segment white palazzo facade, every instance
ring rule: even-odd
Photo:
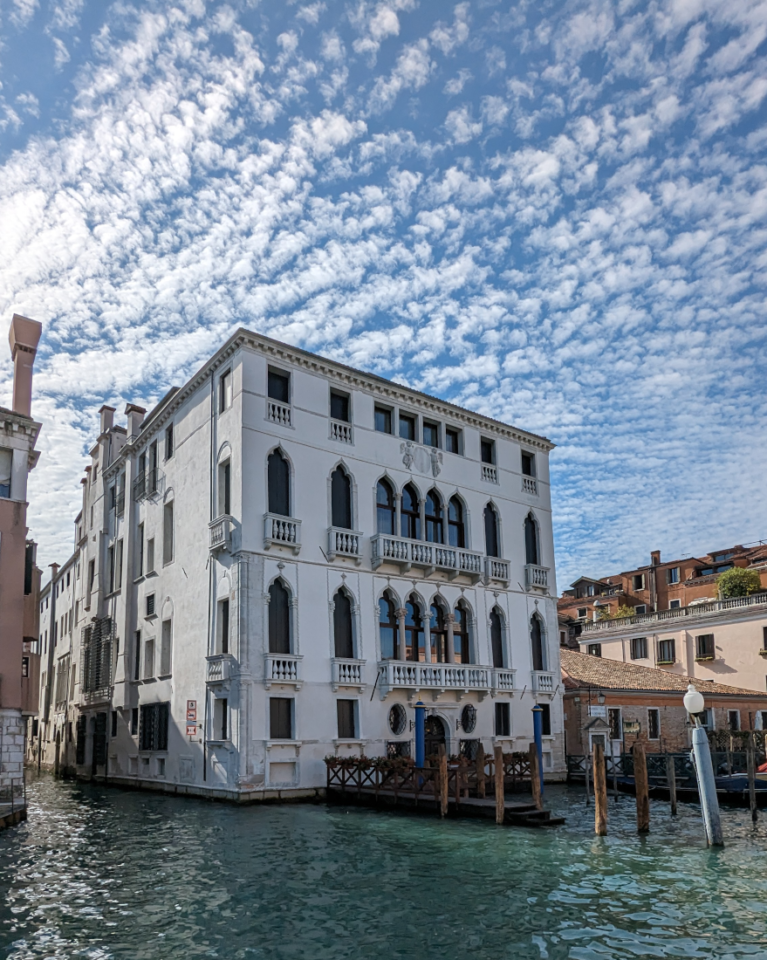
[[[449,755],[502,744],[505,751],[526,750],[533,736],[532,707],[544,706],[544,770],[551,779],[564,777],[563,727],[548,456],[553,444],[540,437],[242,329],[183,388],[172,390],[150,414],[129,404],[126,427],[115,425],[113,408],[101,408],[101,430],[86,471],[74,553],[55,575],[41,602],[41,719],[29,741],[29,757],[82,776],[151,788],[245,800],[305,795],[325,786],[325,756],[412,754],[414,705],[420,698],[427,706],[427,750],[444,741]]]

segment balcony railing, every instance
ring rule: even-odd
[[[143,472],[138,474],[132,485],[133,493],[133,497],[135,501],[139,501],[145,498],[146,494],[146,476]]]
[[[492,668],[478,665],[448,664],[431,664],[388,660],[379,663],[379,676],[378,681],[383,698],[392,690],[403,689],[415,692],[426,689],[441,692],[450,690],[467,692],[476,691],[485,695],[491,691]]]
[[[332,665],[332,688],[335,693],[340,687],[354,687],[358,688],[360,693],[364,692],[363,669],[365,662],[364,660],[335,658],[331,661]]]
[[[537,485],[537,481],[534,477],[524,476],[522,478],[522,488],[523,492],[529,494],[537,496],[538,492]]]
[[[548,591],[548,578],[547,580],[548,568],[543,567],[532,564],[526,564],[525,569],[526,589],[536,589],[544,591]]]
[[[362,533],[336,527],[329,527],[328,532],[328,559],[332,561],[337,556],[349,557],[355,559],[359,564],[362,554]]]
[[[209,544],[211,552],[228,551],[231,549],[232,530],[232,519],[229,515],[224,515],[209,523]]]
[[[481,463],[481,476],[482,480],[488,482],[496,484],[498,483],[497,467],[491,464]]]
[[[767,591],[747,596],[711,602],[629,617],[597,621],[584,624],[582,630],[583,634],[606,631],[615,631],[630,628],[635,625],[647,624],[692,618],[701,618],[713,616],[726,616],[729,611],[756,606],[767,606]]]
[[[404,573],[414,566],[425,568],[428,574],[438,569],[447,571],[454,576],[465,575],[476,581],[482,576],[482,556],[464,549],[381,534],[372,537],[372,558],[374,570],[383,563],[391,563],[399,566]]]
[[[289,547],[296,555],[300,550],[300,533],[301,521],[267,512],[264,516],[264,548],[268,549],[274,544]]]
[[[115,513],[117,518],[122,517],[124,513],[125,499],[125,493],[123,489],[116,494],[115,507]]]
[[[514,686],[515,670],[504,668],[494,668],[492,672],[492,688],[493,694],[513,692]]]
[[[490,557],[485,557],[485,577],[487,581],[495,580],[508,583],[510,578],[510,566],[509,562],[498,558]]]
[[[331,439],[341,442],[351,444],[353,443],[353,434],[352,425],[344,421],[330,420],[330,433]]]
[[[301,656],[285,654],[267,654],[265,658],[264,686],[269,690],[272,684],[282,684],[294,686],[297,690],[301,688],[303,681],[301,675]]]
[[[230,681],[233,674],[233,657],[229,654],[219,654],[206,657],[207,665],[206,678],[208,683],[224,683]]]
[[[532,688],[533,692],[542,693],[548,693],[553,694],[555,688],[554,679],[554,674],[550,672],[538,671],[532,671]]]
[[[271,399],[267,399],[266,411],[266,419],[282,426],[292,427],[292,411],[290,405]]]

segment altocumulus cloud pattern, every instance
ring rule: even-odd
[[[187,376],[240,324],[380,374],[551,437],[560,586],[577,574],[645,561],[651,546],[679,554],[767,536],[765,414],[765,297],[767,178],[765,125],[767,3],[749,0],[514,2],[229,0],[120,3],[85,0],[5,0],[0,29],[0,320],[4,332],[15,309],[47,324],[38,366],[36,413],[44,422],[41,461],[31,484],[31,533],[41,541],[43,563],[68,556],[86,446],[96,433],[95,409],[103,402],[151,404]],[[9,394],[7,353],[1,351],[4,403]]]

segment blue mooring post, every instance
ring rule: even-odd
[[[425,704],[419,700],[415,705],[415,766],[421,768],[425,766]]]
[[[532,709],[533,715],[534,737],[538,762],[541,798],[543,797],[544,791],[544,781],[542,757],[542,715],[543,711],[541,706],[537,705]]]

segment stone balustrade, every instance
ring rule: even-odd
[[[296,555],[300,550],[300,535],[301,521],[267,512],[264,516],[264,548],[268,550],[273,545],[289,547]]]

